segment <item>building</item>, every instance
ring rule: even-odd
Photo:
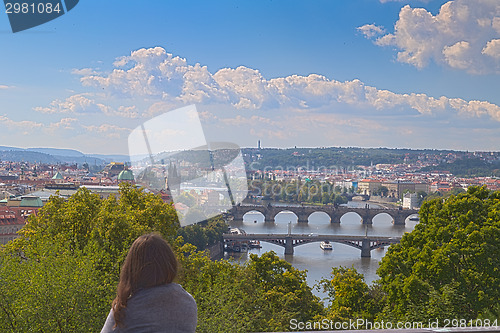
[[[0,244],[4,245],[8,242],[18,237],[17,232],[23,228],[26,225],[28,217],[33,214],[36,215],[39,208],[31,207],[7,207],[3,206],[5,207],[0,207]]]
[[[125,170],[125,166],[124,163],[118,162],[112,162],[106,166],[103,170],[102,173],[107,177],[111,178],[118,175],[121,171]]]
[[[56,183],[62,182],[64,181],[64,177],[62,175],[58,170],[55,175],[52,178],[52,180]]]
[[[425,183],[416,183],[408,181],[393,181],[389,182],[385,182],[381,184],[389,190],[387,196],[395,198],[401,198],[404,193],[411,192],[411,193],[415,192],[423,191],[427,193],[429,192],[429,185]]]
[[[90,192],[94,194],[98,194],[101,199],[105,199],[109,197],[111,195],[118,197],[119,193],[119,186],[112,186],[92,185],[85,185],[81,187],[84,187],[91,191]]]
[[[402,207],[403,205],[403,209],[417,209],[418,207],[418,195],[415,193],[407,193],[403,195],[403,202]]]
[[[378,190],[382,183],[381,181],[373,179],[364,179],[358,182],[358,191],[360,194],[367,195],[371,195],[374,191]]]

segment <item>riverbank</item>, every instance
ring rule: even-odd
[[[390,200],[392,199],[388,198],[374,196],[371,196],[370,198],[371,199],[365,202],[370,203],[371,203],[379,205],[384,208],[393,208],[391,209],[398,208],[400,205],[396,202]]]

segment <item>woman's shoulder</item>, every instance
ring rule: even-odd
[[[189,296],[189,293],[179,284],[173,282],[167,284],[156,286],[152,288],[149,288],[154,292],[173,293],[188,294]]]
[[[167,284],[161,285],[141,290],[141,291],[136,294],[137,298],[142,299],[146,298],[151,299],[167,299],[171,301],[185,302],[190,303],[195,303],[193,297],[180,285],[176,283],[169,283]]]

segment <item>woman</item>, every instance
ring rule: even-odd
[[[120,279],[117,289],[117,295],[112,304],[112,308],[100,333],[115,332],[195,332],[197,320],[197,307],[194,298],[178,284],[172,282],[177,274],[177,261],[173,252],[168,243],[158,234],[153,233],[141,236],[135,240],[130,249],[121,270]]]

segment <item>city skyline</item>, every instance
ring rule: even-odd
[[[472,6],[468,1],[365,1],[355,2],[275,2],[248,3],[220,2],[214,4],[195,1],[185,4],[154,1],[142,7],[130,1],[89,2],[81,3],[70,12],[56,20],[24,32],[11,34],[6,15],[0,16],[0,39],[8,52],[1,53],[0,98],[0,145],[19,147],[47,147],[76,149],[85,153],[127,154],[127,139],[131,130],[160,113],[196,103],[208,141],[232,141],[244,147],[254,147],[260,139],[265,147],[369,147],[446,149],[466,151],[497,151],[500,137],[500,97],[498,93],[500,66],[500,8],[492,1],[479,1]]]

